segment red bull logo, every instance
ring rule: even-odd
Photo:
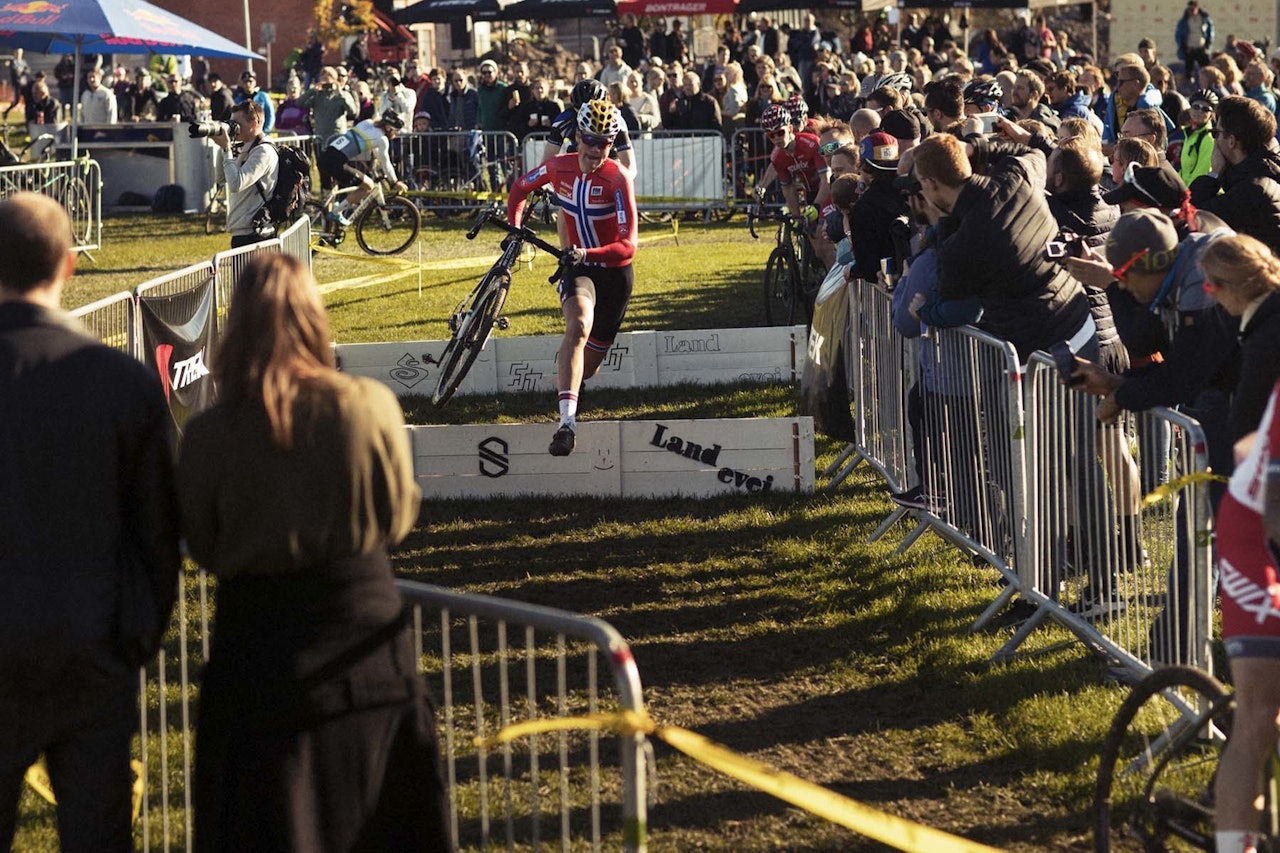
[[[167,39],[175,43],[180,42],[184,38],[188,39],[194,34],[187,23],[181,20],[146,8],[139,7],[127,10],[127,14],[145,30],[158,37]]]
[[[67,4],[57,4],[51,3],[46,0],[30,0],[21,3],[7,2],[0,5],[0,25],[11,25],[36,26],[49,25],[56,22]]]

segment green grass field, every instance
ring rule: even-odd
[[[1088,832],[1095,757],[1122,692],[1103,683],[1104,666],[1057,628],[1040,629],[1010,664],[987,663],[1014,628],[1003,622],[973,634],[969,626],[998,593],[996,572],[977,567],[937,538],[926,536],[904,555],[894,551],[910,528],[903,524],[873,546],[864,540],[891,508],[883,482],[864,467],[833,494],[704,500],[510,500],[425,503],[418,527],[397,552],[397,569],[408,578],[597,615],[615,625],[632,643],[651,713],[658,722],[687,726],[733,748],[886,811],[1000,847],[1019,850],[1091,850]],[[760,277],[773,235],[752,241],[740,217],[720,225],[644,226],[628,329],[728,328],[761,324],[763,317]],[[356,258],[316,257],[315,266],[338,342],[443,338],[443,317],[470,289],[496,251],[497,235],[468,244],[463,220],[444,221],[425,217],[421,273]],[[881,850],[886,848],[742,786],[660,745],[650,816],[651,851]],[[197,218],[131,216],[107,220],[103,250],[81,264],[66,301],[79,305],[203,258],[228,245],[225,234],[207,238]],[[756,387],[584,393],[583,419],[795,415],[800,399],[794,389]],[[419,398],[406,401],[407,419],[418,424],[553,419],[554,399],[547,394],[459,399],[440,412]],[[556,333],[558,321],[546,258],[517,276],[508,307],[512,335]],[[26,797],[27,849],[52,849],[48,810]],[[832,459],[839,447],[819,438],[819,468]]]

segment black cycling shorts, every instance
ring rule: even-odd
[[[339,150],[332,148],[325,148],[316,159],[319,173],[323,182],[335,182],[342,187],[350,187],[360,183],[358,172],[349,168],[348,158]]]
[[[587,344],[587,348],[602,352],[607,351],[612,344],[622,324],[633,288],[633,267],[629,264],[621,267],[573,266],[566,273],[558,287],[562,302],[572,296],[585,296],[594,305],[594,318]]]

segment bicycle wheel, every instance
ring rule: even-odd
[[[451,194],[447,197],[438,197],[435,201],[434,213],[441,218],[453,218],[467,212],[469,202],[461,195],[472,189],[463,175],[455,169],[449,168],[441,171],[436,178],[435,190]]]
[[[1145,851],[1213,850],[1213,780],[1234,707],[1231,695],[1216,679],[1202,671],[1181,665],[1155,671],[1138,683],[1117,712],[1103,746],[1095,791],[1095,851],[1106,853],[1123,840],[1137,841]]]
[[[380,205],[371,205],[365,209],[354,224],[357,242],[366,252],[376,255],[389,255],[398,254],[408,248],[418,236],[421,228],[421,216],[417,208],[408,198],[392,197]]]
[[[791,254],[782,248],[775,248],[768,258],[764,279],[765,325],[791,324],[795,311],[796,274],[795,261]]]
[[[89,212],[90,205],[88,188],[82,178],[71,178],[66,184],[64,196],[62,200],[63,205],[71,220],[72,233],[73,239],[77,245],[84,245],[90,243],[90,236],[91,224]]]
[[[443,406],[454,394],[486,343],[494,325],[498,319],[508,293],[511,281],[509,272],[496,267],[490,270],[468,298],[470,307],[455,314],[450,323],[455,329],[439,360],[440,373],[433,399],[435,406]]]

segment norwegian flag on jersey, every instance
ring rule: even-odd
[[[214,279],[211,275],[206,281],[184,292],[168,296],[143,296],[139,298],[144,360],[159,376],[169,405],[176,439],[189,417],[212,405],[217,398],[211,371],[213,353],[217,340]]]

